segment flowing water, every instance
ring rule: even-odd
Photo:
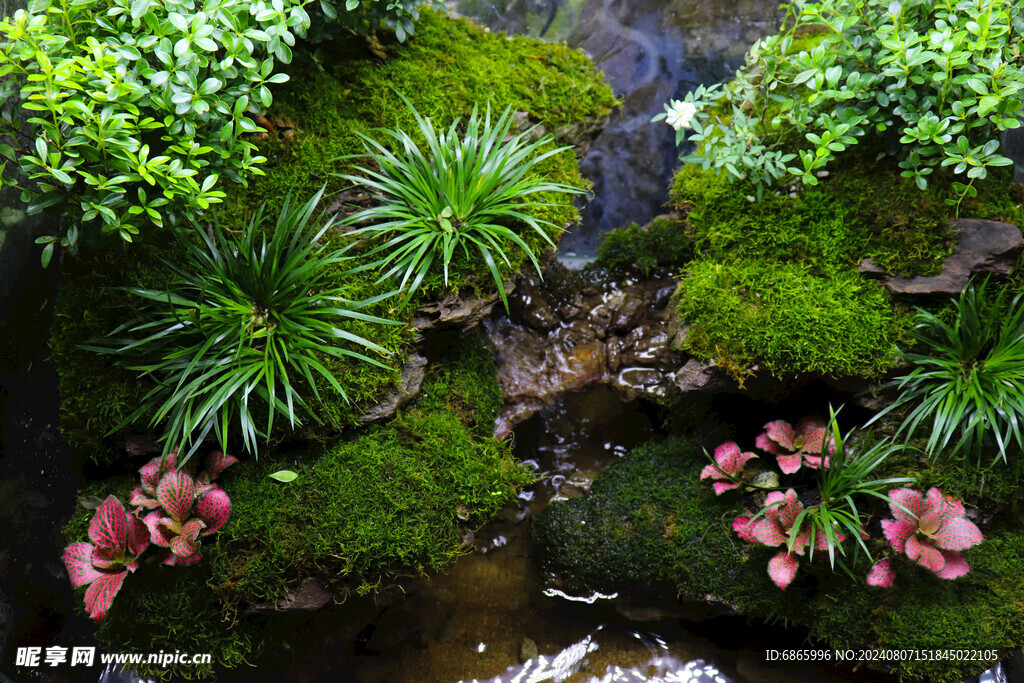
[[[582,223],[562,238],[559,253],[561,260],[574,264],[593,256],[601,233],[635,221],[642,224],[665,210],[670,179],[679,163],[674,131],[664,123],[650,123],[653,116],[664,111],[664,103],[703,85],[729,78],[743,62],[746,51],[756,39],[775,32],[782,18],[777,0],[719,0],[700,2],[681,0],[460,0],[451,3],[459,12],[495,30],[562,41],[589,54],[623,103],[583,160],[582,171],[594,184],[593,196],[581,213]]]

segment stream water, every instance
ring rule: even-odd
[[[582,162],[582,171],[594,184],[593,195],[581,213],[582,223],[561,239],[559,258],[570,265],[592,258],[601,234],[634,221],[642,224],[665,211],[671,177],[679,163],[674,131],[663,123],[651,124],[651,117],[664,111],[664,103],[697,87],[729,78],[742,63],[747,50],[757,38],[774,33],[782,19],[778,0],[741,0],[694,2],[687,0],[460,0],[451,3],[459,12],[495,30],[559,41],[588,53],[623,102]]]

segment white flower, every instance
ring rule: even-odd
[[[678,131],[689,127],[692,120],[697,111],[697,106],[689,102],[672,100],[669,105],[666,105],[666,123]]]

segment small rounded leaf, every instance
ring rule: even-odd
[[[284,483],[289,483],[297,479],[298,475],[296,472],[289,470],[281,470],[267,476],[271,478]]]

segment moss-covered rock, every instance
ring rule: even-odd
[[[935,274],[954,245],[947,227],[953,209],[943,201],[949,194],[948,179],[936,178],[924,193],[902,176],[895,163],[875,160],[870,152],[843,163],[817,186],[801,188],[799,192],[767,192],[756,202],[754,188],[687,164],[676,174],[671,197],[685,217],[685,227],[699,255],[690,265],[681,285],[680,310],[682,321],[690,326],[685,346],[695,356],[715,360],[741,377],[756,364],[778,374],[793,372],[879,377],[895,363],[890,348],[899,341],[906,325],[905,310],[891,302],[877,285],[863,282],[856,266],[867,257],[894,275]],[[998,174],[980,185],[979,197],[960,207],[961,216],[1020,220],[1021,208],[1014,202],[1006,174]]]
[[[708,258],[691,264],[678,296],[680,318],[690,324],[685,339],[685,348],[700,357],[712,358],[739,377],[756,364],[778,375],[786,373],[815,373],[825,375],[879,377],[896,364],[896,342],[907,321],[894,310],[880,285],[864,280],[854,271],[839,271],[830,277],[815,274],[801,263],[774,263],[736,258],[720,261]]]
[[[453,118],[467,116],[476,104],[499,111],[509,104],[558,138],[550,146],[582,143],[617,102],[588,57],[567,47],[524,38],[509,39],[433,12],[425,12],[412,39],[392,48],[388,59],[380,64],[365,52],[360,38],[321,47],[316,59],[298,53],[290,82],[278,91],[270,118],[278,126],[257,144],[269,161],[262,167],[266,174],[253,180],[247,188],[233,184],[224,203],[214,207],[220,227],[238,230],[262,204],[266,216],[276,216],[288,192],[303,199],[327,183],[328,197],[320,207],[325,209],[346,182],[332,174],[350,171],[351,157],[364,151],[357,132],[373,136],[377,127],[402,127],[414,133],[415,120],[397,93],[405,93],[422,114],[445,126]],[[158,258],[179,262],[181,254],[166,237],[147,245],[112,246],[65,260],[66,285],[61,290],[51,342],[61,384],[63,433],[68,444],[102,463],[120,457],[116,439],[123,431],[104,438],[133,412],[153,383],[77,346],[83,342],[105,335],[123,322],[125,298],[117,286],[157,286],[167,279]],[[353,322],[350,331],[373,340],[393,353],[387,370],[344,358],[323,358],[353,401],[349,404],[328,386],[320,386],[322,401],[314,408],[323,425],[309,425],[306,435],[321,435],[358,424],[361,410],[395,385],[412,333],[399,327],[385,327]],[[478,288],[490,293],[494,285],[482,264],[458,251],[451,270],[452,286]],[[546,159],[537,170],[552,180],[584,188],[575,155],[569,150]],[[397,298],[385,301],[364,311],[390,319],[408,320],[416,303],[444,290],[440,272],[426,281],[412,307],[396,311]],[[578,217],[571,195],[538,196],[541,218],[566,226]],[[392,290],[391,282],[377,283],[375,272],[343,277],[340,267],[338,281],[356,301]],[[527,257],[519,251],[502,271],[505,276],[522,268]],[[541,237],[528,230],[527,241],[538,252],[546,247]],[[350,252],[367,264],[370,244]]]
[[[204,540],[200,565],[187,568],[159,567],[154,554],[127,580],[98,636],[114,651],[209,651],[217,665],[236,666],[258,649],[273,621],[267,617],[243,616],[255,604],[276,603],[309,576],[323,577],[341,599],[352,593],[367,593],[399,578],[441,568],[466,551],[464,533],[484,523],[535,476],[515,460],[509,442],[490,438],[488,417],[497,412],[495,367],[477,337],[454,341],[442,361],[427,373],[421,398],[388,425],[372,427],[312,453],[285,453],[236,464],[218,480],[232,499],[231,521],[219,533]],[[112,492],[125,499],[132,482],[120,480],[90,485],[85,493],[104,497]],[[82,539],[92,512],[80,509],[66,527],[69,542]],[[299,474],[294,482],[282,483],[267,476],[284,468]],[[173,668],[170,674],[205,673],[205,669]]]
[[[746,544],[737,538],[730,525],[735,515],[744,512],[745,504],[731,494],[716,499],[710,486],[697,480],[705,459],[689,441],[677,438],[657,445],[645,445],[617,461],[597,478],[588,497],[553,503],[539,516],[535,525],[543,569],[558,573],[571,589],[621,590],[652,583],[673,585],[683,599],[723,601],[750,617],[801,625],[828,647],[861,649],[996,650],[1001,657],[1024,642],[1024,607],[1019,599],[1024,573],[1024,535],[1014,519],[1000,519],[985,526],[985,542],[965,552],[972,573],[953,581],[937,579],[919,568],[898,560],[896,586],[888,591],[869,587],[862,582],[869,566],[864,557],[851,565],[856,581],[842,572],[831,573],[826,558],[801,558],[797,578],[782,592],[770,580],[765,566],[776,549]],[[904,679],[958,681],[988,668],[993,662],[944,660],[891,662],[894,672]]]
[[[683,222],[673,215],[656,217],[644,227],[634,223],[604,234],[597,248],[596,266],[623,272],[636,271],[643,277],[649,277],[659,268],[677,269],[690,260],[693,254],[693,246],[686,232]]]

